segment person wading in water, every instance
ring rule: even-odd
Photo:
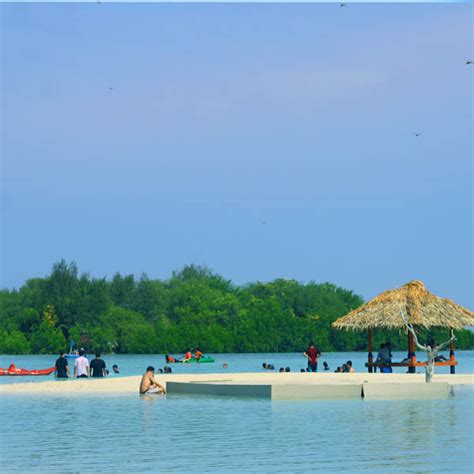
[[[318,362],[318,358],[321,354],[321,352],[315,347],[313,343],[311,343],[308,348],[304,355],[308,360],[308,371],[313,372],[317,372]]]

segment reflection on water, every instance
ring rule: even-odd
[[[1,451],[0,472],[10,472],[179,472],[193,470],[197,472],[360,472],[369,473],[394,472],[470,472],[472,467],[473,425],[472,405],[474,392],[471,387],[455,387],[455,395],[443,400],[395,401],[391,400],[278,401],[260,399],[178,396],[141,397],[137,395],[98,397],[23,397],[2,396]]]

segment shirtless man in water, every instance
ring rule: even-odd
[[[160,384],[158,382],[154,377],[154,372],[155,370],[153,366],[149,366],[146,371],[141,380],[140,385],[140,394],[166,394],[165,388]]]

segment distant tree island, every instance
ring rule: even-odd
[[[168,280],[154,280],[144,274],[139,277],[117,274],[110,280],[93,278],[86,274],[80,274],[76,264],[62,260],[54,265],[49,277],[29,279],[19,290],[0,289],[0,353],[17,354],[50,354],[68,348],[71,341],[90,352],[97,350],[112,353],[179,353],[191,348],[199,347],[206,353],[290,352],[303,351],[311,340],[323,351],[367,351],[367,337],[365,332],[338,331],[330,327],[334,320],[364,303],[363,299],[353,292],[330,283],[301,283],[295,280],[279,279],[269,282],[257,282],[239,286],[204,267],[190,265],[172,274]],[[375,331],[374,336],[375,347],[388,340],[394,349],[406,350],[406,335],[403,331]],[[468,330],[456,331],[458,349],[474,349],[474,333]],[[444,340],[446,336],[444,329],[435,329],[428,331],[420,331],[420,339]]]

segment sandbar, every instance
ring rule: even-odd
[[[157,379],[166,386],[166,382],[207,383],[261,385],[294,385],[296,391],[298,386],[311,385],[335,385],[386,384],[420,384],[425,383],[424,374],[413,374],[327,373],[284,373],[266,372],[264,373],[229,373],[207,374],[158,374]],[[111,395],[138,394],[138,388],[141,376],[112,376],[102,379],[85,379],[49,380],[42,382],[31,382],[4,384],[0,385],[0,395]],[[443,382],[452,385],[474,385],[474,374],[435,374],[432,382]]]

